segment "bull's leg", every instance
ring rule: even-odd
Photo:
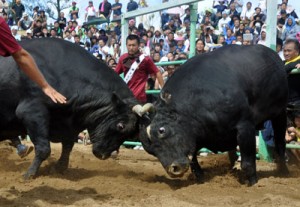
[[[37,101],[31,100],[27,100],[29,101],[24,101],[20,103],[16,110],[16,114],[18,118],[22,121],[27,130],[29,136],[35,147],[35,156],[33,161],[26,173],[24,174],[24,178],[27,179],[31,178],[35,176],[42,162],[49,157],[51,151],[50,147],[50,143],[48,139],[48,112],[46,108]]]
[[[257,181],[256,168],[256,150],[255,131],[255,127],[253,123],[249,121],[242,121],[237,125],[238,137],[237,136],[240,149],[241,157],[241,167],[243,171],[244,171],[249,182],[249,186],[253,185],[258,182]]]
[[[230,163],[230,167],[231,169],[235,166],[235,162],[239,159],[238,158],[236,150],[230,150],[232,151],[228,151],[228,155]]]
[[[289,173],[288,169],[286,165],[285,156],[286,143],[285,140],[285,135],[287,123],[287,120],[285,111],[283,111],[279,116],[271,120],[274,132],[274,136],[275,148],[276,151],[278,156],[277,165],[279,172],[283,175],[288,175]]]
[[[193,156],[193,157],[190,163],[191,171],[194,175],[196,178],[197,182],[198,182],[202,183],[204,180],[204,174],[202,169],[198,162],[197,158],[197,154],[196,152]]]
[[[69,157],[74,145],[73,139],[69,139],[72,141],[63,141],[62,144],[62,152],[60,157],[56,165],[56,170],[61,173],[62,173],[68,168],[69,162]]]

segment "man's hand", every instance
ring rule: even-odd
[[[58,92],[53,88],[49,85],[43,88],[42,89],[45,94],[52,99],[52,101],[56,103],[60,103],[62,104],[66,103],[66,97],[65,97],[61,94]]]

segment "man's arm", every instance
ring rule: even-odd
[[[12,56],[24,73],[32,80],[39,85],[45,94],[51,98],[53,102],[58,103],[56,102],[62,103],[66,103],[66,99],[63,95],[59,93],[49,85],[42,74],[39,70],[34,60],[30,54],[24,49],[23,48],[12,54]]]
[[[164,82],[161,72],[160,71],[156,73],[156,78],[159,84],[160,88],[163,88],[164,84]]]

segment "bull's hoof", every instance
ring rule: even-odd
[[[23,179],[25,180],[29,180],[35,178],[35,174],[29,172],[25,172],[27,173],[23,174]]]
[[[255,176],[254,176],[248,179],[248,185],[249,187],[254,185],[258,182],[258,178]]]
[[[67,164],[64,162],[62,162],[58,161],[55,166],[55,171],[61,174],[65,172],[68,168],[68,164]]]
[[[288,169],[286,165],[287,164],[280,164],[282,165],[278,165],[278,168],[277,166],[279,176],[286,177],[288,177],[290,174]]]
[[[193,172],[193,174],[195,177],[196,182],[200,184],[204,183],[204,174],[202,170],[201,171]]]

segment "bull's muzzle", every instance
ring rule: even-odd
[[[166,169],[166,170],[170,177],[174,178],[177,177],[181,177],[187,172],[189,168],[189,164],[180,164],[175,162],[173,163],[169,166]]]

